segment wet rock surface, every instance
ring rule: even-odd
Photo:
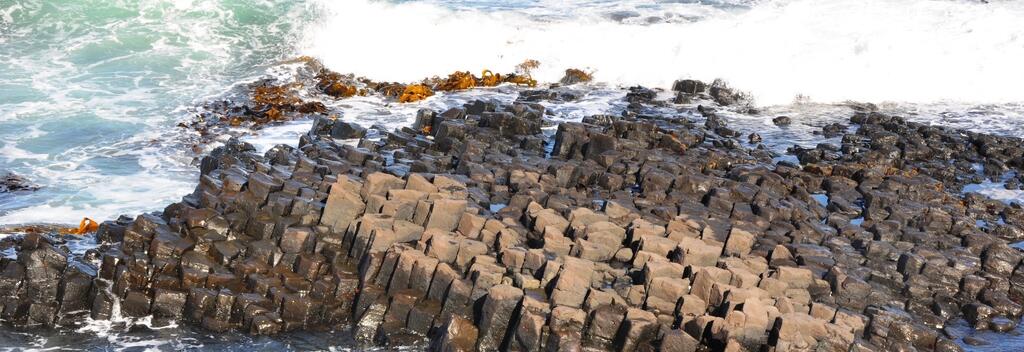
[[[26,178],[17,174],[0,172],[0,193],[16,192],[21,191],[34,191],[39,189],[39,186],[32,183]]]
[[[178,127],[195,133],[184,138],[196,154],[201,154],[233,137],[242,137],[261,129],[297,120],[301,121],[322,117],[336,120],[345,114],[344,107],[335,103],[354,97],[375,96],[387,104],[417,102],[441,92],[463,91],[480,87],[494,87],[504,84],[520,87],[536,87],[538,83],[529,73],[540,64],[530,59],[519,65],[513,73],[497,73],[484,69],[479,76],[466,71],[456,71],[446,77],[434,76],[412,83],[382,82],[359,76],[334,72],[312,57],[302,56],[279,63],[286,74],[257,79],[252,82],[236,85],[217,98],[192,109],[194,116],[187,121],[179,123]],[[532,100],[567,101],[579,99],[583,91],[561,87],[561,89],[537,89]],[[366,129],[352,123],[338,123],[332,137],[355,139],[366,136]],[[592,81],[591,74],[577,69],[568,69],[562,84],[570,85]]]
[[[179,321],[213,331],[237,330],[261,336],[296,330],[351,329],[362,347],[426,346],[445,351],[497,350],[832,351],[955,351],[979,341],[954,341],[941,327],[963,318],[974,328],[1004,331],[1015,328],[1024,312],[1024,253],[1009,245],[1024,239],[1024,209],[959,191],[976,176],[976,164],[995,176],[1024,167],[1021,140],[922,125],[867,111],[823,130],[841,137],[841,144],[790,149],[801,163],[773,162],[771,153],[742,147],[740,140],[759,141],[730,129],[725,119],[702,107],[703,122],[633,113],[663,102],[649,89],[636,87],[625,97],[631,106],[623,116],[598,115],[558,125],[553,136],[544,135],[545,107],[525,99],[512,104],[477,101],[443,111],[422,111],[415,125],[348,145],[342,140],[362,137],[365,131],[321,116],[297,147],[279,146],[259,156],[252,147],[233,139],[204,158],[196,191],[158,213],[102,223],[96,237],[105,242],[87,258],[72,256],[46,235],[30,234],[18,239],[15,258],[0,258],[0,297],[3,318],[11,325],[52,327],[87,318],[108,320],[114,313]],[[709,93],[716,101],[737,96],[725,87],[681,80],[674,90],[682,96]]]

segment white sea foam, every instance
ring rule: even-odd
[[[10,162],[27,159],[36,160],[46,160],[49,155],[40,153],[33,153],[17,147],[14,143],[4,143],[2,147],[0,147],[0,156]]]
[[[803,93],[816,101],[859,100],[921,102],[901,105],[895,110],[916,119],[976,129],[995,129],[1004,134],[1020,133],[1021,104],[992,104],[967,107],[961,103],[928,104],[943,99],[992,103],[1022,100],[1016,83],[1024,80],[1024,27],[1017,24],[1024,10],[1020,2],[923,1],[874,0],[855,4],[837,0],[716,1],[712,2],[580,1],[447,1],[397,2],[356,0],[314,2],[327,13],[303,39],[305,53],[320,57],[333,70],[360,74],[377,80],[410,81],[455,70],[507,72],[527,57],[543,62],[534,76],[543,82],[557,81],[567,67],[590,68],[600,82],[580,100],[563,104],[546,103],[554,121],[572,121],[621,108],[625,92],[615,87],[637,84],[666,88],[677,78],[726,79],[739,88],[752,91],[760,104],[784,104]],[[77,222],[83,215],[105,220],[126,213],[155,210],[191,191],[196,179],[191,156],[172,141],[179,137],[167,124],[187,114],[184,108],[226,90],[229,82],[249,81],[258,75],[224,77],[225,66],[260,49],[247,48],[246,39],[215,29],[214,23],[235,21],[231,12],[213,2],[181,0],[159,8],[160,17],[139,16],[131,21],[107,25],[94,35],[70,36],[33,56],[0,56],[0,62],[15,71],[33,74],[8,81],[31,89],[48,98],[0,105],[0,123],[38,121],[24,135],[0,140],[0,160],[13,165],[54,195],[0,215],[0,223]],[[395,128],[409,124],[419,108],[443,109],[477,98],[516,99],[515,90],[497,88],[438,95],[414,104],[394,104],[369,96],[324,103],[344,110],[343,120]],[[72,113],[108,123],[137,124],[144,130],[110,140],[79,142],[52,153],[31,142],[56,131],[44,119]],[[128,26],[152,27],[164,34],[145,51],[124,51],[81,64],[79,54],[94,51]],[[263,151],[279,143],[294,145],[311,122],[299,121],[265,129],[246,139]],[[303,28],[307,6],[295,6],[280,15],[293,25]],[[150,59],[172,67],[154,66],[123,74],[112,68]],[[112,174],[96,157],[111,158],[129,166]],[[273,24],[252,35],[262,36],[288,29]],[[274,76],[287,75],[293,68],[285,64],[267,71]],[[140,104],[174,98],[171,107]],[[32,33],[16,27],[12,38],[24,38]],[[124,86],[104,83],[128,78],[133,82]],[[760,123],[770,128],[769,116],[755,116]],[[765,111],[794,113],[798,106]],[[7,16],[25,11],[6,9]],[[40,8],[29,2],[30,13]]]
[[[987,181],[982,183],[966,185],[963,190],[964,193],[977,193],[985,196],[991,199],[1001,201],[1008,204],[1015,203],[1024,205],[1024,190],[1010,190],[1005,188],[1005,182],[995,182]]]
[[[497,87],[440,93],[416,103],[396,104],[378,96],[353,97],[345,100],[328,100],[323,103],[344,113],[339,118],[344,121],[357,123],[364,127],[382,126],[389,130],[402,128],[412,124],[417,112],[422,109],[441,111],[462,105],[470,101],[480,99],[496,99],[507,103],[516,100],[519,92],[514,86],[505,85]],[[621,89],[608,87],[598,84],[580,91],[580,99],[568,102],[541,101],[537,103],[545,106],[548,118],[554,121],[580,121],[583,117],[599,114],[605,114],[625,107],[626,103],[622,99],[626,92]],[[272,125],[246,135],[242,140],[254,145],[259,152],[263,153],[278,144],[297,146],[299,137],[309,131],[312,125],[312,120],[297,120],[278,125]]]
[[[162,174],[144,172],[136,175],[124,176],[115,176],[81,173],[70,173],[64,184],[80,189],[75,195],[68,197],[76,202],[70,205],[60,200],[30,206],[14,210],[0,217],[0,224],[47,223],[75,224],[85,217],[101,221],[114,219],[123,214],[133,215],[144,209],[161,209],[172,202],[176,201],[193,190],[194,181],[181,178],[169,178]]]
[[[299,136],[309,131],[312,125],[312,121],[306,120],[301,121],[294,121],[284,124],[267,128],[245,136],[240,140],[253,144],[260,153],[264,153],[275,146],[281,144],[286,145],[297,146],[299,140]]]
[[[77,222],[85,215],[101,221],[125,213],[130,214],[161,209],[192,190],[197,176],[190,144],[182,143],[184,133],[173,125],[192,116],[186,110],[228,90],[234,83],[262,75],[266,65],[293,54],[294,39],[309,20],[306,5],[281,2],[236,3],[228,1],[151,0],[135,2],[49,3],[33,0],[21,0],[9,5],[0,1],[0,37],[7,41],[0,49],[0,147],[0,170],[16,172],[42,187],[39,191],[19,196],[0,206],[0,224],[40,222]]]
[[[0,250],[0,258],[17,259],[17,252],[15,247],[11,246],[2,250]]]
[[[543,81],[556,81],[568,66],[595,69],[596,79],[614,84],[668,87],[674,79],[685,77],[704,79],[723,78],[738,87],[752,91],[760,105],[786,104],[801,94],[821,103],[847,100],[915,102],[925,103],[946,100],[987,103],[1021,101],[1019,86],[1024,77],[1024,29],[1024,2],[1002,1],[985,4],[975,1],[876,0],[868,1],[818,0],[788,0],[766,1],[716,11],[675,3],[640,6],[632,1],[616,7],[586,5],[595,1],[542,2],[542,6],[454,9],[439,4],[356,0],[323,4],[332,14],[312,36],[308,53],[320,58],[332,69],[388,80],[406,81],[456,70],[509,70],[528,57],[543,62],[535,76]]]

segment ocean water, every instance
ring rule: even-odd
[[[228,89],[231,85],[263,75],[270,65],[293,54],[315,9],[307,4],[284,1],[215,1],[1,0],[0,5],[0,171],[14,171],[42,187],[38,192],[0,199],[0,224],[42,222],[75,223],[84,216],[106,219],[122,214],[157,209],[191,191],[195,183],[194,157],[175,123],[188,117],[187,108]]]
[[[174,126],[193,117],[197,107],[267,75],[286,79],[296,71],[287,60],[303,55],[314,56],[332,70],[382,80],[409,82],[458,70],[508,72],[527,58],[541,62],[533,76],[542,82],[556,82],[570,66],[595,73],[582,99],[569,103],[546,103],[555,121],[573,121],[591,114],[620,112],[625,106],[623,88],[636,85],[667,89],[676,78],[723,79],[754,97],[759,113],[721,112],[739,131],[761,133],[770,149],[781,153],[794,143],[811,146],[823,140],[812,132],[827,123],[847,121],[852,111],[847,102],[866,102],[916,121],[1024,137],[1024,23],[1024,2],[949,0],[623,0],[427,0],[421,1],[315,0],[0,0],[0,172],[15,172],[41,187],[39,191],[0,195],[0,225],[35,223],[76,223],[85,215],[101,221],[160,209],[193,190],[197,175],[192,133]],[[0,331],[0,346],[47,349],[71,345],[84,349],[157,350],[209,348],[234,349],[344,349],[334,334],[302,334],[255,340],[242,336],[211,336],[184,328],[156,328],[124,320],[115,324],[101,323],[46,333]],[[371,97],[321,101],[343,113],[341,118],[365,125],[401,126],[410,122],[419,108],[441,109],[479,98],[513,101],[518,89],[505,86],[438,95],[414,104],[399,105]],[[244,139],[265,150],[278,143],[294,144],[311,122],[295,121],[248,133]],[[1024,193],[1003,190],[999,179],[966,188],[1005,201],[1024,201]],[[795,125],[780,129],[770,122],[777,115],[792,116]],[[699,120],[693,113],[672,108],[660,113]],[[1008,336],[1011,346],[1024,345]]]
[[[157,209],[191,191],[196,178],[190,134],[174,125],[193,116],[196,107],[240,85],[267,75],[289,75],[282,61],[302,55],[314,56],[333,70],[383,80],[408,82],[457,70],[508,72],[527,58],[542,62],[533,75],[543,82],[556,82],[567,67],[593,71],[598,87],[582,103],[558,104],[556,119],[573,120],[590,113],[615,112],[627,85],[667,88],[675,78],[722,79],[753,95],[762,115],[736,115],[736,119],[767,125],[774,114],[786,114],[813,126],[847,114],[837,103],[848,101],[871,102],[921,121],[1020,136],[1024,106],[1019,82],[1024,82],[1024,3],[1013,1],[921,0],[852,2],[837,0],[610,1],[606,0],[423,1],[145,0],[0,0],[0,171],[16,172],[42,187],[39,192],[0,197],[0,224],[75,223],[86,215],[100,220]],[[324,102],[345,109],[344,118],[362,123],[397,126],[408,122],[419,107],[445,107],[473,97],[512,98],[516,93],[499,89],[431,98],[421,103],[399,107],[373,98]],[[307,122],[299,122],[253,134],[249,139],[266,143],[293,143]]]

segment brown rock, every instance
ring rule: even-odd
[[[349,225],[363,213],[365,209],[365,205],[359,195],[348,188],[348,183],[339,179],[332,187],[325,206],[323,214],[320,220],[320,224],[331,227],[336,233],[342,233],[348,229]]]
[[[504,340],[510,324],[510,319],[513,315],[513,311],[519,306],[523,296],[522,290],[509,285],[497,285],[489,289],[481,311],[480,320],[477,325],[480,327],[480,335],[476,347],[480,350],[497,350],[501,347]]]
[[[466,209],[467,203],[465,200],[459,200],[439,199],[433,201],[429,216],[424,227],[428,229],[439,229],[445,231],[452,231],[456,229],[463,214]]]
[[[403,189],[406,185],[405,181],[392,175],[378,172],[367,176],[360,193],[363,200],[369,200],[371,195],[386,196],[389,190],[394,189]]]
[[[576,308],[580,308],[590,287],[591,279],[594,272],[594,263],[576,258],[568,257],[564,257],[565,262],[562,268],[550,297],[553,305],[562,305]]]
[[[436,350],[444,352],[467,352],[476,351],[476,344],[478,337],[478,329],[468,320],[459,316],[452,316],[442,328],[440,338],[435,342]]]

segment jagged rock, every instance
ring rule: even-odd
[[[477,324],[480,328],[478,341],[476,346],[478,350],[496,350],[501,347],[510,325],[509,317],[514,316],[513,312],[518,308],[523,296],[522,290],[508,285],[497,285],[489,289]]]
[[[355,192],[356,185],[347,179],[339,178],[337,182],[331,186],[331,191],[328,197],[322,216],[320,220],[320,224],[331,227],[337,232],[345,231],[358,216],[362,215],[365,209],[365,205],[360,198],[359,194]]]
[[[8,172],[0,177],[0,193],[23,191],[32,191],[40,189],[22,176]]]
[[[563,266],[550,296],[552,301],[556,305],[561,305],[579,308],[583,302],[591,281],[594,270],[594,266],[592,262],[570,257],[565,257],[565,263]]]
[[[709,87],[709,92],[712,98],[720,105],[725,106],[734,105],[747,99],[744,94],[735,91],[727,85],[724,81],[716,79]]]
[[[790,117],[786,116],[779,116],[772,119],[773,124],[777,126],[786,126],[791,124],[792,122]]]
[[[707,90],[707,85],[703,82],[696,80],[686,79],[684,80],[678,80],[674,82],[672,89],[673,91],[685,93],[690,94],[695,94],[702,93]]]
[[[0,317],[18,327],[69,325],[86,316],[109,320],[119,302],[122,315],[173,319],[215,331],[235,329],[259,335],[306,329],[352,328],[361,348],[419,344],[426,337],[439,350],[563,350],[596,349],[688,351],[703,350],[960,350],[950,337],[934,328],[962,318],[978,329],[1013,330],[1022,313],[1024,255],[1009,245],[1023,238],[1024,210],[962,190],[965,185],[1024,166],[1020,140],[923,125],[875,112],[859,113],[850,119],[857,129],[825,119],[833,143],[790,149],[800,162],[774,162],[766,148],[746,150],[733,139],[742,127],[708,106],[698,107],[704,123],[655,115],[666,104],[653,89],[632,87],[622,116],[598,115],[559,125],[550,152],[544,151],[546,108],[522,101],[512,105],[478,101],[442,113],[420,111],[416,125],[350,146],[328,137],[334,129],[356,128],[319,118],[297,147],[277,147],[260,156],[252,146],[232,140],[203,159],[197,191],[159,212],[102,223],[97,235],[104,244],[83,257],[68,255],[61,236],[30,234],[4,240],[18,258],[0,260]],[[717,83],[707,92],[720,103],[742,104],[747,98]],[[694,100],[704,95],[697,82],[682,81],[673,89]]]
[[[550,333],[546,342],[547,349],[564,350],[576,350],[581,348],[583,332],[586,320],[586,313],[582,310],[564,306],[557,306],[552,309],[550,320]]]
[[[357,139],[366,136],[367,132],[366,128],[354,123],[337,121],[333,125],[331,132],[331,137],[339,139]]]
[[[439,351],[450,352],[468,352],[477,350],[476,343],[478,339],[478,329],[472,322],[459,316],[452,316],[441,330],[441,337],[437,340],[435,348]]]

